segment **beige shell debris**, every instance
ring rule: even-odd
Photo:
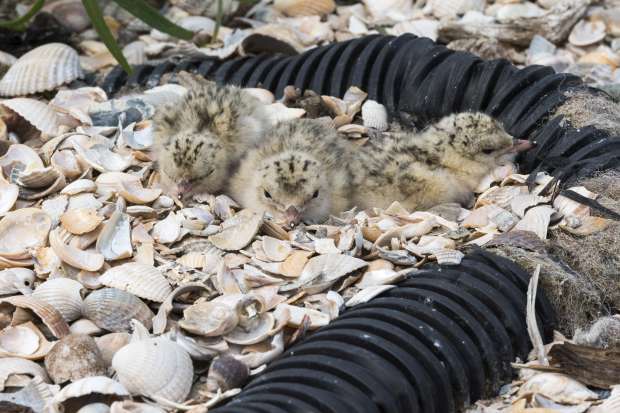
[[[169,244],[178,241],[183,235],[183,231],[181,226],[182,222],[182,218],[180,214],[175,214],[174,212],[170,212],[166,218],[156,223],[153,228],[152,235],[153,239],[158,242],[164,244]]]
[[[0,393],[0,402],[3,402],[3,405],[8,405],[10,409],[16,405],[21,409],[27,409],[27,411],[40,412],[49,411],[49,407],[53,405],[53,398],[56,388],[43,382],[40,377],[35,377],[27,383],[28,384],[18,391],[13,393],[9,392]]]
[[[606,34],[606,27],[604,22],[600,21],[592,21],[580,20],[573,28],[569,36],[569,41],[572,45],[581,47],[585,46],[589,46],[599,42],[605,38]]]
[[[12,144],[7,151],[0,159],[0,167],[5,168],[15,162],[21,163],[26,168],[31,169],[40,169],[45,167],[41,159],[35,150],[24,144]]]
[[[247,246],[258,232],[263,220],[262,216],[247,209],[239,212],[235,215],[222,223],[222,231],[209,237],[209,241],[219,248],[228,251],[237,251]]]
[[[46,213],[39,209],[35,208],[25,208],[7,213],[0,221],[0,256],[11,259],[25,259],[31,256],[29,251],[45,245],[52,223],[51,219]]]
[[[19,188],[16,184],[11,184],[4,179],[4,177],[0,176],[0,216],[5,214],[12,209],[16,202],[19,194]]]
[[[39,360],[44,358],[52,348],[54,344],[48,341],[41,331],[30,321],[14,327],[8,327],[0,331],[0,357],[17,357],[32,360]]]
[[[77,157],[73,151],[66,150],[62,150],[54,153],[51,158],[50,161],[52,167],[62,173],[66,178],[70,179],[74,179],[80,176],[83,172],[82,168]]]
[[[464,257],[463,253],[457,250],[447,249],[441,249],[434,251],[433,255],[436,259],[438,264],[443,265],[459,265]]]
[[[578,404],[590,400],[596,400],[600,397],[584,385],[577,381],[567,376],[556,373],[541,373],[535,375],[524,383],[519,390],[519,395],[532,394],[530,393],[541,394],[557,403]]]
[[[346,302],[346,307],[352,307],[361,304],[365,303],[386,291],[391,289],[395,287],[394,285],[388,285],[377,285],[366,287],[362,289],[358,292]]]
[[[108,261],[123,259],[133,256],[133,248],[131,240],[131,231],[130,227],[129,216],[117,209],[105,224],[101,232],[97,238],[96,244],[96,248],[104,257]]]
[[[112,379],[105,376],[89,376],[74,381],[65,387],[55,395],[54,400],[57,403],[62,403],[69,399],[92,395],[92,394],[107,395],[111,395],[120,397],[129,396],[129,393],[122,384]]]
[[[274,0],[274,8],[288,16],[294,17],[297,16],[320,15],[328,14],[334,11],[336,7],[334,0]]]
[[[172,291],[170,285],[159,269],[152,266],[133,262],[129,262],[112,268],[107,271],[98,279],[103,285],[125,291],[145,299],[157,302],[163,302]]]
[[[134,295],[118,289],[112,288],[105,288],[96,291],[87,296],[84,300],[82,308],[82,312],[84,316],[92,321],[100,328],[113,332],[117,332],[130,331],[130,322],[134,318],[149,328],[154,314],[144,302]]]
[[[34,284],[35,276],[32,270],[25,268],[13,268],[0,271],[0,296],[18,293],[28,295],[32,293],[32,288]]]
[[[59,340],[45,358],[45,365],[46,369],[53,381],[57,384],[63,383],[67,381],[76,381],[85,377],[105,375],[106,369],[100,352],[93,338],[87,335],[75,334],[71,334]]]
[[[32,50],[20,57],[9,69],[0,82],[0,95],[9,96],[26,95],[53,89],[83,76],[77,52],[71,47],[61,43],[48,43]]]
[[[100,223],[104,220],[103,216],[98,215],[96,210],[92,208],[77,208],[66,211],[61,217],[60,221],[64,229],[75,235],[81,235],[92,231],[99,226]]]
[[[310,259],[304,268],[298,280],[300,285],[306,285],[312,283],[328,283],[333,282],[344,276],[367,266],[367,262],[357,258],[339,254],[325,254]]]
[[[76,281],[68,278],[54,278],[46,281],[38,286],[32,294],[33,297],[50,305],[56,309],[68,323],[79,318],[81,315],[83,285]]]
[[[286,260],[292,252],[292,248],[289,241],[285,241],[279,240],[275,238],[267,236],[264,236],[262,240],[262,248],[265,255],[270,261],[275,262],[280,262]]]
[[[112,360],[115,353],[120,349],[129,343],[131,339],[131,334],[124,332],[118,332],[114,333],[110,333],[99,337],[95,337],[96,342],[106,366],[111,366]]]
[[[134,401],[128,400],[123,401],[118,401],[113,403],[110,407],[109,413],[166,413],[166,411],[160,408],[153,405],[144,403],[139,403]]]
[[[57,310],[49,304],[43,301],[30,296],[13,296],[0,299],[0,305],[6,308],[6,304],[21,310],[30,310],[48,327],[50,331],[55,337],[60,338],[69,334],[69,327],[58,310]],[[16,325],[29,319],[29,315],[23,311],[19,312],[14,310],[13,314],[12,325]]]
[[[270,336],[276,333],[273,329],[275,325],[275,319],[273,313],[267,312],[257,316],[253,317],[245,326],[239,325],[223,337],[228,342],[234,344],[246,346],[259,343],[265,340]]]
[[[61,239],[58,228],[50,232],[49,239],[50,245],[58,257],[64,262],[74,267],[88,271],[97,271],[104,265],[104,255],[95,252],[85,251],[64,243]]]
[[[183,311],[183,319],[179,320],[179,326],[189,332],[203,336],[220,336],[229,333],[236,327],[239,322],[239,317],[235,309],[226,304],[213,302],[197,302]]]
[[[70,324],[70,330],[72,334],[83,334],[87,335],[92,336],[98,335],[103,333],[103,330],[101,329],[95,324],[90,320],[82,318]]]
[[[551,215],[554,213],[554,209],[547,205],[532,207],[528,210],[522,220],[517,223],[513,230],[518,231],[530,231],[535,233],[540,239],[545,240],[547,237],[547,233]]]
[[[39,377],[44,383],[50,383],[49,377],[46,371],[38,364],[26,359],[15,357],[5,357],[0,359],[0,391],[4,391],[6,386],[10,386],[11,377],[15,375],[25,375],[35,377]]]
[[[139,178],[136,176],[120,172],[107,172],[98,176],[96,180],[98,194],[112,193],[116,193],[121,196],[127,201],[137,204],[146,204],[155,201],[161,194],[161,189],[147,189],[143,188]]]
[[[118,351],[112,361],[112,366],[116,372],[119,381],[131,394],[147,396],[157,401],[169,401],[177,403],[183,402],[188,396],[193,381],[193,365],[190,356],[181,346],[164,338],[158,337],[133,341]]]
[[[73,196],[71,195],[76,195],[82,193],[95,192],[97,187],[93,181],[89,179],[81,179],[74,181],[69,184],[62,189],[61,194],[68,195]]]
[[[330,317],[329,315],[319,311],[307,308],[289,305],[290,304],[279,304],[276,308],[276,314],[281,313],[287,314],[287,325],[297,328],[302,325],[303,321],[306,316],[309,318],[310,325],[309,326],[310,329],[315,329],[319,327],[327,325],[330,321]]]

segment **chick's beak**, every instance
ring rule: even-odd
[[[301,213],[298,208],[292,205],[286,209],[285,214],[286,222],[288,226],[292,228],[293,227],[300,223],[301,217]]]
[[[180,195],[186,194],[191,191],[192,187],[191,183],[189,180],[183,179],[177,185],[177,189]]]
[[[511,147],[511,152],[518,153],[526,151],[534,147],[534,144],[528,140],[516,139],[515,138],[513,145],[512,149]]]

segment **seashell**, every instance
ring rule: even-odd
[[[343,133],[349,135],[353,137],[360,136],[368,134],[368,129],[366,126],[355,124],[347,124],[342,126],[341,125],[338,129],[337,128],[338,132]]]
[[[43,278],[59,268],[62,263],[58,256],[54,253],[53,249],[47,247],[42,248],[38,248],[35,252],[33,256],[34,264],[34,268],[36,273],[38,277]]]
[[[68,278],[54,278],[46,281],[38,286],[32,294],[33,297],[52,306],[61,314],[65,321],[70,322],[76,320],[81,316],[82,299],[83,285],[76,281]]]
[[[151,203],[161,195],[161,189],[147,189],[143,188],[139,178],[136,176],[119,172],[110,172],[106,173],[102,173],[96,180],[98,194],[112,193],[116,193],[129,202],[137,204],[142,204]]]
[[[408,33],[414,34],[419,37],[427,37],[434,41],[436,41],[438,37],[438,32],[440,25],[439,21],[432,19],[417,19],[409,21],[402,21],[387,30],[387,34],[398,36]]]
[[[11,96],[27,95],[54,89],[59,86],[63,85],[83,76],[77,52],[71,47],[61,43],[49,43],[32,50],[21,56],[9,69],[0,82],[0,95]]]
[[[34,284],[35,276],[32,270],[24,268],[12,268],[0,271],[0,295],[6,295],[18,293],[28,295],[32,293],[32,287]]]
[[[128,292],[142,298],[157,302],[163,302],[172,290],[167,280],[159,270],[152,266],[138,263],[131,262],[114,267],[106,271],[99,279],[103,285]]]
[[[82,318],[78,320],[71,324],[70,328],[71,334],[83,334],[91,336],[101,334],[103,331],[98,327],[90,320]]]
[[[79,179],[67,185],[61,192],[61,194],[70,195],[70,196],[75,195],[82,193],[95,192],[97,187],[95,183],[91,180],[87,179]]]
[[[334,282],[340,278],[351,273],[367,266],[368,263],[360,259],[340,254],[324,254],[310,259],[304,268],[298,280],[299,284],[303,285]]]
[[[296,328],[302,325],[305,317],[309,317],[309,329],[315,329],[326,325],[330,322],[330,318],[328,314],[315,310],[282,303],[276,307],[276,313],[283,312],[287,312],[288,316],[287,325]]]
[[[153,320],[153,333],[157,335],[161,334],[165,331],[169,313],[173,310],[173,300],[179,295],[187,293],[191,291],[204,291],[208,289],[201,283],[193,283],[189,282],[179,286],[169,295],[159,308],[157,314]]]
[[[249,325],[243,326],[239,325],[230,332],[223,336],[225,340],[230,343],[245,346],[259,343],[267,339],[272,333],[275,323],[274,315],[270,312],[266,312],[250,320]]]
[[[83,315],[92,321],[100,328],[113,332],[118,332],[129,331],[131,327],[130,323],[132,319],[136,319],[149,328],[151,327],[151,320],[154,315],[145,303],[134,295],[118,289],[112,288],[105,288],[100,290],[95,291],[85,298],[83,303],[82,310]]]
[[[43,133],[49,136],[55,136],[58,132],[60,125],[60,120],[57,113],[49,106],[43,102],[30,98],[15,98],[1,101],[0,105],[5,107],[17,114],[38,130]],[[3,79],[0,84],[5,80]]]
[[[70,179],[74,179],[82,175],[83,171],[73,151],[67,150],[62,150],[54,153],[50,160],[52,167],[62,173],[66,178]]]
[[[179,326],[184,329],[194,334],[210,337],[211,336],[220,336],[229,333],[236,327],[239,322],[239,318],[234,308],[222,303],[208,302],[203,301],[194,304],[183,311],[183,319],[179,320]]]
[[[8,327],[0,331],[0,357],[17,357],[30,360],[39,360],[45,357],[52,348],[54,344],[49,342],[37,327],[31,321],[18,326],[12,327]]]
[[[512,199],[520,195],[523,195],[527,193],[527,188],[523,186],[494,186],[480,194],[477,199],[474,208],[476,209],[485,205],[493,204],[505,209],[510,207]]]
[[[66,181],[65,177],[58,171],[53,168],[49,168],[46,170],[42,170],[33,177],[33,181],[40,179],[43,181],[47,182],[50,178],[55,177],[55,179],[49,187],[45,188],[29,188],[24,186],[20,187],[19,194],[19,198],[25,200],[37,200],[57,192],[64,188]]]
[[[208,238],[213,245],[225,251],[237,251],[247,246],[258,232],[263,221],[263,217],[247,209],[241,211],[232,217],[226,220],[222,224],[222,231],[217,234],[213,235]]]
[[[69,210],[61,216],[60,220],[62,227],[72,234],[79,235],[87,233],[96,229],[105,217],[98,215],[96,210],[91,208],[78,208]]]
[[[577,381],[567,376],[561,374],[544,372],[535,375],[524,383],[520,388],[518,394],[520,396],[527,394],[539,394],[558,403],[574,405],[590,400],[596,400],[600,397],[596,393],[590,390],[584,385]]]
[[[104,265],[104,255],[94,252],[84,251],[73,246],[65,244],[61,239],[57,228],[55,230],[50,233],[49,238],[50,246],[59,258],[64,262],[76,268],[88,271],[97,271]]]
[[[533,232],[542,240],[546,239],[551,216],[554,212],[553,208],[547,205],[543,205],[534,207],[528,210],[522,220],[516,224],[513,230],[518,231],[529,231]]]
[[[564,215],[583,217],[590,215],[590,208],[587,206],[572,200],[562,195],[558,195],[554,200],[553,205],[556,210]],[[568,189],[590,199],[596,199],[597,195],[586,188],[582,186],[578,187],[573,187]]]
[[[443,249],[441,250],[436,250],[433,254],[436,259],[438,264],[443,265],[459,265],[464,257],[463,253],[457,250],[447,249]]]
[[[331,13],[335,10],[336,6],[335,2],[332,0],[274,0],[274,8],[279,11],[290,17],[300,16],[321,15],[326,15]]]
[[[620,412],[620,385],[612,385],[611,388],[611,393],[608,398],[604,400],[602,404],[595,406],[588,410],[588,413],[616,413]]]
[[[37,208],[24,208],[9,212],[0,221],[0,255],[5,258],[12,259],[25,259],[31,256],[29,251],[45,245],[52,223],[51,218],[44,212]]]
[[[18,197],[19,191],[19,187],[16,185],[8,183],[0,174],[0,215],[3,215],[13,208]]]
[[[57,226],[60,221],[60,218],[67,208],[69,201],[67,197],[62,195],[51,199],[44,200],[41,205],[42,210],[52,219],[53,226]]]
[[[275,262],[280,262],[286,260],[292,252],[292,248],[289,242],[285,241],[279,240],[275,238],[267,236],[263,236],[262,241],[262,248],[265,255],[270,261]]]
[[[60,24],[74,32],[82,32],[90,26],[90,20],[80,0],[59,0],[46,5],[43,10],[53,15],[60,23]]]
[[[144,403],[139,403],[134,401],[126,400],[124,401],[118,401],[113,403],[110,407],[109,413],[165,413],[167,412],[156,406]]]
[[[146,54],[146,43],[140,40],[138,40],[130,43],[125,46],[122,51],[127,60],[129,64],[135,65],[139,65],[147,63],[148,58]]]
[[[37,153],[31,147],[21,144],[12,144],[7,151],[0,159],[0,167],[5,168],[14,163],[21,163],[25,168],[36,169],[45,168],[43,162]]]
[[[514,197],[510,203],[510,207],[513,213],[522,218],[525,214],[527,209],[536,205],[547,202],[546,198],[531,194],[528,194],[519,195]]]
[[[38,377],[34,377],[28,384],[18,391],[13,393],[8,392],[0,393],[0,402],[5,410],[21,412],[21,411],[36,412],[51,412],[50,406],[53,406],[53,397],[56,390],[56,386],[49,385],[45,383]]]
[[[128,154],[124,156],[116,152],[111,151],[108,147],[102,144],[95,144],[86,149],[78,144],[75,144],[74,147],[79,157],[91,167],[99,172],[121,172],[133,165],[135,160],[131,154]]]
[[[131,257],[133,254],[133,247],[131,241],[131,232],[129,219],[128,215],[116,210],[105,224],[97,239],[96,245],[96,249],[103,255],[106,260],[117,260]]]
[[[264,106],[264,110],[267,116],[271,121],[274,125],[278,123],[290,120],[298,119],[302,117],[306,114],[306,110],[299,108],[290,108],[279,102]]]
[[[611,222],[607,219],[599,217],[587,216],[580,219],[579,225],[575,228],[571,228],[570,226],[566,225],[561,225],[561,228],[565,231],[577,236],[586,236],[594,234],[602,231],[608,228]]]
[[[394,271],[393,269],[381,269],[377,270],[367,271],[360,280],[356,283],[356,287],[360,288],[364,288],[379,285],[394,284],[396,283],[404,278],[404,273]]]
[[[180,19],[177,23],[180,26],[195,33],[200,32],[205,32],[211,35],[215,31],[216,22],[212,19],[208,17],[200,16],[188,16]]]
[[[49,377],[46,371],[40,366],[32,361],[16,357],[5,357],[0,359],[0,391],[4,391],[8,379],[9,381],[12,375],[25,375],[39,378],[46,383],[50,383]]]
[[[385,106],[373,100],[367,100],[362,106],[362,113],[363,125],[369,128],[372,128],[382,132],[387,130],[389,125],[388,122],[388,115],[387,110]]]
[[[125,143],[133,149],[140,150],[151,148],[154,142],[154,129],[153,122],[149,120],[130,125],[121,132]]]
[[[580,20],[573,28],[568,39],[572,45],[582,47],[592,45],[599,42],[605,38],[606,34],[606,27],[604,22],[599,20],[590,22],[585,20]]]
[[[441,19],[444,18],[454,18],[460,15],[462,15],[469,11],[476,11],[483,12],[486,5],[486,0],[430,0],[427,4],[431,7],[433,15]]]
[[[198,252],[189,252],[176,260],[176,262],[187,267],[200,269],[205,267],[207,263],[206,256],[205,254]]]
[[[12,296],[0,299],[0,304],[9,304],[17,309],[28,310],[32,311],[49,329],[52,334],[56,337],[59,338],[69,334],[69,327],[58,310],[46,303],[31,296]],[[12,325],[16,325],[23,321],[23,311],[20,315],[16,310],[13,313]]]
[[[95,197],[92,193],[82,193],[69,197],[67,209],[86,208],[92,208],[98,210],[103,207],[103,203],[97,199]]]
[[[57,403],[62,403],[69,399],[92,395],[92,394],[116,396],[120,397],[129,396],[129,393],[122,384],[112,379],[105,376],[90,376],[74,381],[63,388],[55,395],[54,400]]]
[[[80,408],[76,413],[109,413],[110,411],[110,406],[104,403],[91,403]]]
[[[183,402],[189,394],[193,379],[193,365],[189,354],[179,345],[165,338],[158,337],[134,341],[119,350],[113,357],[112,366],[116,372],[119,380],[131,394],[147,396],[155,400],[164,400],[179,403]]]
[[[95,340],[101,352],[103,360],[107,366],[111,366],[112,360],[115,353],[121,348],[128,344],[131,340],[131,334],[124,332],[119,332],[115,333],[110,333],[100,337],[95,337]]]
[[[173,212],[171,212],[164,220],[157,222],[153,228],[152,235],[153,239],[158,242],[163,244],[167,244],[175,242],[181,238],[183,234],[181,226],[182,218]]]
[[[247,365],[231,356],[227,355],[223,355],[215,358],[210,365],[206,381],[207,390],[212,393],[217,393],[218,390],[224,392],[231,389],[240,388],[245,384],[249,377],[249,369]]]
[[[267,105],[271,104],[275,102],[275,98],[274,94],[270,91],[266,89],[260,88],[244,88],[243,91],[253,96],[263,103]]]
[[[6,66],[6,69],[17,61],[17,58],[8,53],[1,51],[0,52],[0,69],[2,66]]]
[[[334,239],[328,238],[320,238],[315,240],[314,241],[314,247],[317,254],[339,254],[342,252],[336,247]]]
[[[47,371],[54,383],[59,384],[69,381],[76,381],[88,377],[105,375],[106,369],[100,352],[93,338],[87,335],[75,334],[71,334],[59,340],[45,358],[44,363]]]
[[[394,285],[376,285],[372,286],[369,286],[362,289],[354,295],[344,304],[348,307],[352,307],[361,304],[365,303],[381,294],[386,291],[395,287]]]

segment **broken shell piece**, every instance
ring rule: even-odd
[[[367,271],[356,285],[359,288],[364,288],[379,285],[394,284],[398,282],[403,279],[405,274],[402,272],[397,272],[391,269],[378,269],[380,270]]]
[[[41,169],[45,167],[37,152],[28,146],[21,144],[12,144],[7,151],[0,159],[0,167],[5,168],[10,166],[15,163],[21,163],[25,169]]]
[[[340,254],[325,254],[310,259],[306,265],[299,278],[299,285],[305,285],[316,282],[322,283],[327,282],[333,282],[342,277],[367,266],[368,263],[360,259]]]
[[[243,386],[249,377],[249,369],[247,365],[231,356],[227,355],[222,355],[214,359],[209,368],[206,382],[208,392],[216,393],[218,390],[225,391]]]
[[[133,149],[142,150],[152,147],[154,140],[153,123],[149,120],[137,123],[134,125],[130,125],[122,131],[122,136],[126,144]]]
[[[376,285],[364,288],[358,292],[346,302],[345,306],[350,307],[365,303],[381,294],[386,291],[391,289],[395,287],[394,285]]]
[[[46,281],[38,286],[34,291],[32,296],[39,300],[49,304],[57,310],[68,323],[81,317],[83,285],[76,281],[68,278],[54,278]]]
[[[32,270],[24,268],[12,268],[0,271],[0,295],[6,295],[18,293],[18,292],[25,295],[31,294],[34,283],[35,276]]]
[[[581,47],[595,44],[604,39],[606,35],[606,27],[604,21],[594,21],[590,22],[583,19],[574,26],[569,36],[569,41],[572,45]]]
[[[97,188],[96,184],[92,180],[86,179],[79,179],[67,185],[61,192],[61,194],[69,195],[71,196],[76,195],[82,193],[95,192]]]
[[[29,250],[44,246],[46,242],[51,226],[52,222],[48,215],[40,209],[34,208],[25,208],[7,213],[0,221],[0,255],[5,258],[12,259],[26,259],[31,257]]]
[[[4,391],[8,380],[14,375],[25,375],[35,377],[39,377],[43,382],[50,383],[50,380],[46,371],[40,366],[32,361],[16,357],[7,357],[3,358],[0,358],[0,391]]]
[[[51,158],[50,162],[52,167],[62,173],[66,178],[70,179],[74,179],[80,176],[83,172],[82,168],[78,160],[73,151],[66,150],[62,150],[54,153]]]
[[[150,404],[142,403],[137,402],[129,400],[119,401],[113,403],[110,407],[109,412],[104,413],[166,413],[166,411],[160,408]]]
[[[130,321],[134,318],[149,328],[154,315],[144,302],[134,295],[114,288],[105,288],[92,293],[84,299],[82,310],[83,315],[92,321],[100,328],[113,332],[117,332],[130,331],[131,327]]]
[[[177,263],[181,264],[190,268],[195,268],[200,269],[206,266],[207,260],[205,254],[198,252],[189,252],[176,260]]]
[[[453,249],[457,247],[454,240],[438,236],[430,236],[426,235],[421,237],[416,246],[411,245],[407,245],[407,249],[414,253],[418,255],[433,254],[437,251],[447,249]]]
[[[146,189],[142,187],[139,177],[125,173],[119,172],[109,172],[99,175],[96,180],[97,188],[97,193],[101,195],[107,193],[116,193],[129,202],[140,204],[144,204],[152,202],[159,197],[161,193],[161,189]]]
[[[547,205],[543,205],[529,209],[521,221],[517,223],[513,230],[528,231],[534,232],[542,241],[546,239],[551,216],[554,212],[553,208]]]
[[[255,344],[264,341],[271,335],[276,334],[273,330],[275,323],[275,319],[273,313],[267,312],[255,317],[250,320],[249,325],[243,326],[240,325],[224,336],[225,340],[230,343],[245,346]]]
[[[459,265],[464,257],[463,253],[457,250],[445,249],[437,250],[433,253],[436,259],[438,264],[443,265]]]
[[[57,170],[53,168],[49,168],[41,172],[43,173],[35,178],[36,179],[41,178],[46,181],[51,178],[54,178],[52,184],[44,188],[35,188],[24,186],[20,186],[19,199],[31,201],[40,199],[59,191],[66,185],[66,180],[64,175],[63,175]]]
[[[57,113],[45,103],[31,98],[15,98],[1,101],[0,105],[9,109],[17,114],[41,132],[49,136],[55,136],[58,132],[60,125],[59,119]],[[3,79],[0,84],[4,81]]]
[[[61,239],[59,234],[59,230],[56,229],[50,233],[49,238],[50,245],[58,257],[64,262],[74,267],[88,271],[97,271],[104,265],[104,256],[98,253],[84,251],[70,245],[65,244]]]
[[[168,216],[163,220],[156,223],[153,229],[152,234],[153,239],[158,242],[163,244],[167,244],[175,242],[181,238],[183,234],[181,226],[182,221],[182,217],[171,211]]]
[[[299,108],[290,108],[279,102],[264,106],[264,109],[268,117],[274,125],[278,123],[290,120],[298,119],[302,117],[306,114],[306,110]]]
[[[94,231],[104,219],[104,217],[98,215],[96,210],[91,208],[80,208],[69,210],[63,214],[60,220],[63,227],[72,234],[79,235]]]
[[[106,271],[98,280],[104,285],[128,292],[142,298],[157,302],[163,302],[172,291],[168,282],[161,272],[153,266],[131,262],[114,267]]]
[[[275,312],[288,312],[289,316],[287,324],[288,326],[296,328],[302,325],[303,321],[306,316],[309,318],[309,328],[312,329],[327,325],[330,321],[329,315],[319,311],[302,307],[294,306],[287,304],[279,304],[276,308]]]
[[[61,43],[49,43],[38,47],[21,56],[9,69],[0,82],[0,95],[11,96],[27,95],[53,89],[83,76],[77,52],[71,47]]]
[[[524,383],[520,388],[518,393],[519,395],[532,394],[540,394],[558,403],[575,405],[590,400],[596,400],[600,397],[584,385],[577,381],[567,376],[561,374],[544,372],[535,375]]]
[[[568,225],[559,225],[563,230],[577,236],[586,236],[594,234],[600,232],[604,230],[611,224],[610,220],[600,217],[588,216],[581,218],[579,224],[576,228],[572,228]]]
[[[387,130],[389,125],[388,122],[388,115],[387,110],[385,106],[373,100],[368,100],[363,104],[361,109],[362,113],[363,125],[369,128],[372,128],[382,132]]]
[[[334,240],[330,238],[321,238],[314,240],[314,244],[315,250],[317,254],[340,254],[341,252],[336,246]]]
[[[5,180],[1,175],[0,178],[0,216],[5,214],[12,209],[16,202],[19,194],[19,189],[17,185],[11,184]]]
[[[299,16],[322,15],[326,15],[331,13],[335,10],[336,6],[335,2],[332,0],[274,0],[274,8],[288,16],[292,17]]]
[[[246,93],[248,93],[256,98],[264,104],[268,105],[275,102],[275,97],[272,92],[266,89],[260,88],[245,88],[242,90]]]
[[[237,251],[247,246],[258,232],[263,221],[262,216],[247,209],[241,211],[222,223],[222,231],[209,237],[209,241],[217,247],[226,251]]]
[[[131,394],[142,395],[158,400],[165,400],[180,403],[186,400],[191,388],[193,377],[193,366],[191,358],[181,346],[165,338],[158,337],[134,341],[119,350],[114,356],[112,364],[120,382]]]
[[[60,338],[69,334],[69,327],[59,312],[55,308],[48,304],[31,296],[13,296],[0,299],[0,303],[5,309],[7,304],[22,310],[30,310],[48,327],[50,331],[55,337]],[[22,312],[13,311],[12,325],[15,325],[26,320],[29,315]]]
[[[205,336],[218,336],[226,334],[233,330],[239,322],[239,318],[235,310],[226,304],[210,302],[197,302],[183,311],[184,317],[179,322],[180,327],[194,334]]]
[[[51,167],[41,168],[29,170],[27,169],[19,174],[17,177],[16,182],[20,186],[32,189],[37,189],[46,188],[52,185],[58,178],[60,172]]]
[[[91,336],[98,335],[104,332],[90,320],[83,318],[78,320],[71,324],[70,328],[71,334],[83,334]]]
[[[58,341],[45,358],[45,365],[46,369],[53,381],[57,384],[63,383],[67,381],[76,381],[85,377],[105,375],[106,369],[99,350],[93,338],[87,335],[75,334],[71,334]]]
[[[98,237],[96,243],[96,249],[103,255],[106,260],[117,260],[131,257],[133,254],[133,247],[131,241],[131,235],[129,219],[128,215],[116,210],[105,224]]]
[[[81,160],[87,163],[91,167],[99,172],[121,172],[127,169],[134,163],[134,159],[132,155],[128,154],[124,156],[116,152],[111,151],[106,145],[100,144],[94,144],[88,148],[84,148],[75,142],[74,147]]]
[[[12,393],[8,392],[0,393],[0,402],[2,402],[3,410],[23,411],[40,412],[50,411],[49,407],[53,405],[53,398],[56,388],[43,382],[40,377],[34,377],[19,391]],[[12,409],[17,405],[17,410]]]
[[[564,215],[583,217],[589,215],[590,209],[587,205],[574,201],[562,195],[558,195],[554,200],[553,205],[556,210]],[[574,187],[567,189],[577,193],[580,195],[590,199],[596,199],[597,195],[586,188],[582,186],[580,187]]]
[[[0,357],[17,357],[32,360],[40,360],[46,356],[53,346],[53,343],[50,343],[36,326],[31,321],[14,327],[8,327],[0,331]]]
[[[264,236],[262,240],[262,248],[265,255],[270,261],[275,262],[280,262],[286,260],[292,251],[292,247],[288,241],[284,241],[268,236]]]
[[[110,366],[114,355],[119,349],[123,347],[129,343],[131,339],[131,334],[124,332],[119,332],[117,333],[111,333],[104,335],[100,337],[95,337],[96,342],[106,366]]]
[[[547,201],[546,198],[542,197],[532,194],[523,194],[517,196],[513,198],[510,204],[510,207],[513,213],[522,218],[524,217],[525,211],[534,206],[543,203]]]
[[[73,382],[64,387],[60,392],[55,395],[54,400],[57,403],[62,403],[69,399],[92,395],[94,394],[118,396],[119,397],[129,396],[129,393],[122,384],[105,376],[92,376],[82,378]]]

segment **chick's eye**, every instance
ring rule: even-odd
[[[319,192],[317,189],[313,194],[313,198],[318,198],[319,194]]]
[[[492,149],[484,149],[482,152],[485,154],[490,154],[494,152],[494,150]]]
[[[264,190],[264,194],[265,198],[269,199],[273,199],[272,198],[271,194],[268,191]]]

